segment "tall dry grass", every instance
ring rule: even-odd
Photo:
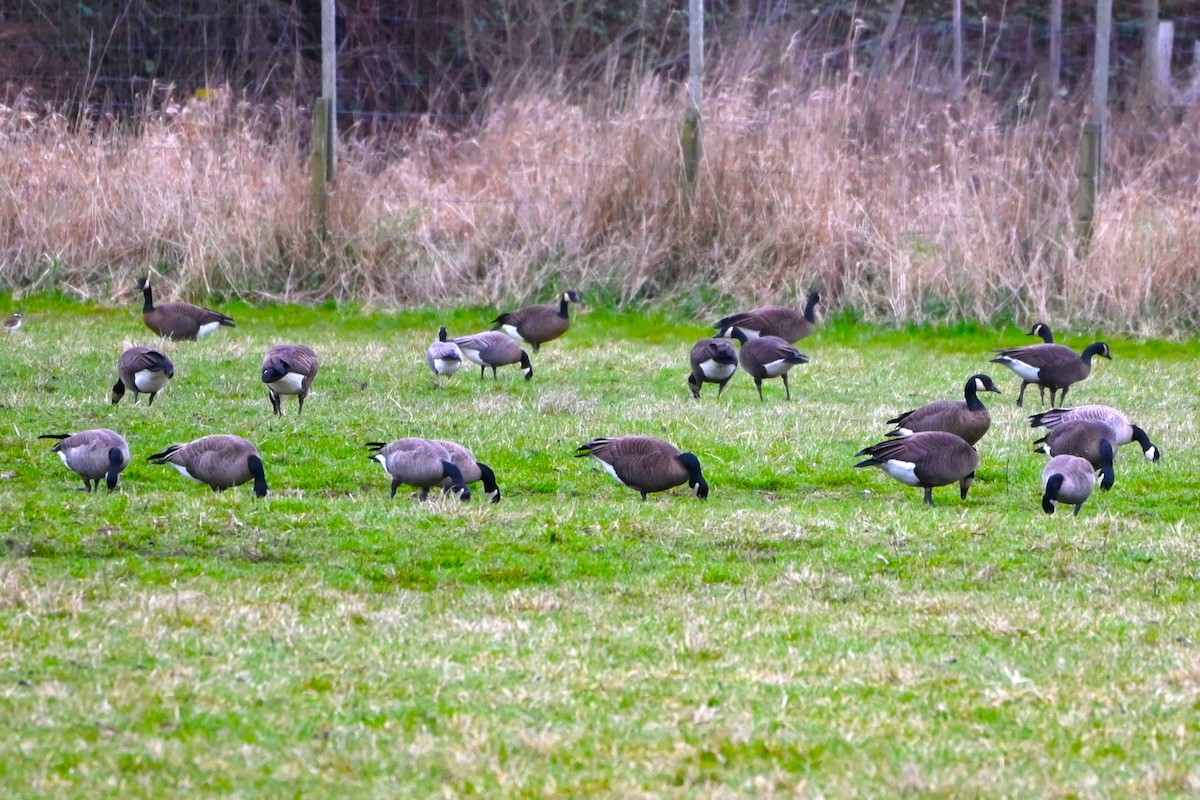
[[[823,287],[835,307],[856,309],[871,320],[1032,318],[1145,333],[1191,330],[1199,323],[1200,131],[1193,117],[1148,122],[1132,115],[1114,118],[1106,144],[1108,167],[1094,240],[1080,248],[1071,222],[1081,110],[1068,104],[1037,113],[971,92],[956,106],[936,71],[896,73],[871,83],[861,76],[798,75],[766,81],[750,67],[715,74],[706,96],[702,174],[690,200],[681,185],[678,140],[684,100],[678,87],[650,78],[593,91],[581,100],[556,87],[494,96],[487,119],[466,133],[422,125],[386,142],[345,135],[327,245],[315,248],[311,234],[304,112],[287,108],[255,109],[219,92],[148,114],[137,130],[9,109],[0,119],[0,282],[19,293],[57,287],[86,297],[110,297],[153,267],[184,297],[217,291],[259,299],[308,301],[332,297],[389,305],[525,300],[570,285],[619,301],[658,300],[693,309],[762,301],[792,302],[812,287]]]

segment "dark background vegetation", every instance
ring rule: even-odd
[[[611,79],[612,71],[679,79],[687,72],[686,0],[536,0],[525,2],[412,0],[390,3],[375,0],[338,3],[339,95],[341,122],[360,121],[376,127],[417,115],[432,115],[448,123],[470,119],[488,89],[556,79],[571,87]],[[240,0],[9,0],[0,14],[0,99],[11,104],[17,96],[104,113],[139,109],[154,85],[173,84],[175,97],[207,86],[226,85],[246,98],[268,103],[283,99],[302,103],[320,90],[320,0],[244,2]],[[707,4],[709,57],[715,65],[732,45],[760,39],[761,71],[792,69],[799,58],[836,71],[850,57],[875,58],[893,1],[813,2],[713,0]],[[1045,59],[1048,2],[965,1],[967,68],[985,68],[991,91],[1021,92]],[[892,48],[919,48],[924,55],[950,60],[950,2],[941,0],[909,0]],[[1068,89],[1083,87],[1090,68],[1094,0],[1066,0],[1064,7],[1064,79]],[[1141,45],[1141,0],[1114,0],[1114,75],[1118,88],[1134,79]],[[1186,72],[1200,24],[1193,2],[1160,0],[1160,17],[1176,20],[1176,72]]]

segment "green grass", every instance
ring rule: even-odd
[[[1124,407],[1166,452],[1158,466],[1123,448],[1113,491],[1092,498],[1079,518],[1039,511],[1041,464],[1023,415],[1039,409],[1035,391],[1016,409],[1016,377],[988,361],[992,347],[1028,341],[1019,328],[870,329],[843,318],[801,344],[813,362],[793,371],[793,401],[771,380],[761,404],[745,374],[693,403],[684,384],[687,349],[705,326],[685,319],[584,308],[570,334],[534,355],[534,381],[502,368],[498,383],[465,370],[438,389],[423,366],[423,351],[441,321],[458,334],[484,329],[494,309],[364,315],[353,309],[231,308],[239,326],[198,343],[167,344],[178,374],[154,404],[107,403],[121,349],[154,341],[134,309],[100,309],[39,297],[25,304],[26,328],[0,342],[0,511],[4,517],[0,574],[0,777],[6,796],[607,797],[1178,796],[1200,787],[1200,615],[1194,343],[1136,342],[1106,333],[1116,356],[1069,398]],[[887,417],[935,398],[959,396],[967,375],[987,370],[1006,393],[986,396],[995,424],[982,443],[979,479],[964,502],[953,487],[935,490],[936,508],[876,470],[853,470],[855,451],[881,438]],[[362,443],[409,435],[460,439],[495,469],[506,498],[497,506],[388,497],[388,480]],[[713,491],[704,504],[684,489],[642,500],[572,452],[591,436],[655,433],[699,454]],[[258,502],[247,486],[218,495],[144,459],[167,445],[214,432],[238,433],[260,444],[273,494]],[[135,454],[117,493],[88,495],[36,435],[101,426],[123,432]],[[285,339],[310,343],[324,362],[302,418],[288,397],[283,419],[273,418],[258,374],[264,350]],[[1100,333],[1061,331],[1059,340],[1081,347]]]

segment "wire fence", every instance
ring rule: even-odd
[[[394,3],[360,1],[339,3],[336,19],[339,126],[359,125],[374,133],[421,118],[461,127],[475,120],[490,89],[553,81],[576,86],[614,79],[614,74],[653,74],[681,82],[686,76],[686,2],[592,3],[584,16],[569,19],[564,8],[539,16],[537,3],[522,4],[523,13],[504,3],[454,4],[422,0]],[[269,105],[284,100],[305,108],[320,91],[320,0],[273,1],[127,0],[121,4],[99,0],[7,0],[0,14],[0,101],[10,105],[23,99],[128,119],[156,106],[169,85],[178,99],[214,86],[228,86],[238,96]],[[778,43],[774,67],[798,75],[830,72],[884,58],[944,66],[950,62],[953,30],[948,16],[907,16],[885,54],[880,49],[882,18],[850,4],[766,2],[709,3],[710,73],[719,74],[722,54],[732,56],[740,44],[756,39]],[[1030,16],[997,15],[967,18],[964,28],[968,77],[989,92],[1019,95],[1044,65],[1049,36],[1047,24]],[[1086,17],[1090,2],[1067,3],[1068,22],[1063,31],[1063,79],[1068,91],[1084,85],[1089,78],[1094,32]],[[1120,20],[1113,31],[1113,75],[1117,95],[1135,81],[1142,44],[1141,19]],[[1200,16],[1163,16],[1175,22],[1174,71],[1182,81],[1192,67],[1192,42],[1200,36]]]

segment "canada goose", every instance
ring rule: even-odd
[[[533,369],[528,354],[518,346],[516,342],[505,334],[495,331],[489,331],[469,336],[457,338],[453,340],[467,359],[481,366],[481,380],[485,375],[486,368],[491,367],[495,378],[497,367],[510,364],[519,363],[527,381],[533,377]]]
[[[133,346],[124,351],[118,362],[118,380],[112,388],[111,401],[113,405],[118,404],[128,389],[134,393],[134,402],[138,402],[141,393],[148,393],[150,398],[148,405],[152,405],[157,393],[162,390],[174,376],[174,364],[167,355],[156,349],[140,346]]]
[[[581,303],[581,295],[576,291],[572,290],[563,293],[558,304],[542,304],[524,307],[512,312],[503,313],[493,320],[494,330],[502,331],[516,341],[532,345],[535,352],[539,351],[541,344],[558,338],[567,332],[571,323],[568,311],[570,302]]]
[[[1147,434],[1142,428],[1132,424],[1124,413],[1113,407],[1102,405],[1085,405],[1072,408],[1055,408],[1029,416],[1030,423],[1032,428],[1045,427],[1051,430],[1071,422],[1093,419],[1106,423],[1111,427],[1116,437],[1115,443],[1118,447],[1136,441],[1141,447],[1146,458],[1157,463],[1161,456],[1161,449],[1150,440]]]
[[[1106,423],[1096,419],[1088,419],[1067,423],[1053,429],[1045,436],[1035,441],[1035,451],[1054,456],[1065,454],[1074,455],[1084,458],[1097,470],[1101,469],[1106,460],[1105,445],[1112,449],[1116,448],[1117,436],[1112,427]]]
[[[646,500],[648,493],[664,491],[686,482],[701,500],[707,499],[710,487],[703,476],[699,460],[693,453],[680,451],[675,445],[656,437],[645,435],[627,435],[618,437],[594,439],[576,449],[575,457],[594,457],[610,475],[623,484],[640,492],[642,500]]]
[[[718,387],[718,398],[737,369],[738,361],[738,351],[726,338],[703,338],[695,344],[690,353],[691,373],[686,380],[695,399],[699,399],[703,383],[716,383]]]
[[[482,481],[486,497],[493,503],[499,503],[502,496],[493,470],[487,465],[478,461],[472,451],[457,442],[436,439],[431,441],[445,448],[453,464],[458,467],[462,475],[462,481],[465,486]],[[443,490],[453,490],[453,479],[448,477],[442,481]]]
[[[750,339],[740,328],[734,327],[722,334],[726,338],[734,338],[741,342],[740,363],[743,369],[753,378],[761,401],[763,398],[761,382],[765,379],[780,377],[785,387],[786,399],[790,401],[790,390],[787,373],[794,365],[807,363],[809,359],[784,339],[771,335]]]
[[[23,318],[21,312],[15,312],[3,321],[3,329],[8,333],[14,333],[22,327]]]
[[[1061,391],[1058,401],[1065,401],[1066,394],[1072,384],[1086,379],[1092,371],[1092,358],[1097,355],[1109,359],[1113,358],[1107,342],[1099,341],[1090,345],[1080,353],[1062,345],[1046,343],[999,350],[999,355],[990,361],[1006,366],[1023,380],[1017,402],[1018,407],[1023,406],[1023,395],[1028,385],[1033,384],[1049,388],[1051,392],[1050,404],[1054,405],[1056,392]]]
[[[979,455],[972,446],[955,434],[939,431],[917,432],[907,437],[889,439],[861,450],[856,455],[870,458],[855,465],[856,468],[878,467],[891,477],[909,486],[923,487],[925,504],[933,505],[932,488],[959,482],[961,499],[966,499],[968,491],[975,478],[975,471],[979,463]]]
[[[283,344],[272,347],[266,355],[262,367],[262,380],[269,388],[269,397],[273,411],[277,415],[282,416],[282,395],[296,395],[298,399],[298,414],[302,413],[304,402],[319,371],[319,359],[313,350],[305,345],[293,344]]]
[[[452,341],[448,341],[448,330],[444,326],[439,329],[437,340],[429,345],[426,354],[426,363],[435,376],[451,376],[463,366],[463,355],[458,345]]]
[[[246,439],[234,435],[216,434],[202,437],[183,445],[173,445],[164,450],[149,457],[148,461],[158,464],[168,464],[185,476],[206,484],[217,493],[253,480],[255,496],[264,497],[268,492],[263,463],[257,447]]]
[[[821,293],[814,291],[808,295],[805,310],[801,313],[791,308],[778,306],[766,306],[730,315],[719,320],[714,327],[720,332],[732,327],[738,328],[744,332],[748,339],[770,336],[775,336],[793,344],[811,334],[817,322],[816,307],[822,300]]]
[[[426,499],[430,488],[441,485],[444,480],[449,479],[451,483],[451,492],[464,502],[469,501],[471,496],[462,472],[453,462],[451,454],[440,444],[430,440],[415,438],[404,438],[390,443],[370,442],[365,446],[374,451],[368,458],[379,463],[392,480],[390,497],[394,498],[400,485],[406,484],[420,489],[419,497],[422,501]]]
[[[1054,335],[1051,328],[1047,324],[1040,322],[1034,323],[1027,335],[1040,337],[1044,343],[1054,344]]]
[[[152,295],[152,290],[148,279],[142,278],[137,281],[137,287],[144,293],[143,318],[148,328],[158,335],[173,340],[196,340],[205,336],[222,326],[236,327],[234,320],[222,313],[181,302],[169,302],[155,306]]]
[[[110,492],[116,488],[119,475],[130,463],[130,452],[128,444],[122,436],[109,429],[91,429],[72,434],[48,434],[39,436],[40,439],[59,439],[52,449],[67,467],[84,479],[84,491],[90,492],[99,488],[100,480],[104,478]]]
[[[1078,515],[1083,503],[1091,496],[1095,483],[1095,470],[1087,460],[1078,456],[1067,454],[1061,454],[1050,459],[1043,471],[1042,478],[1043,491],[1042,510],[1049,515],[1055,513],[1056,503],[1064,503],[1074,505],[1074,515]],[[1101,487],[1105,490],[1110,489],[1115,480],[1112,462],[1113,448],[1106,439],[1102,444],[1107,457],[1101,467],[1102,477]]]
[[[1045,344],[1054,344],[1054,331],[1050,331],[1050,326],[1043,323],[1033,323],[1033,325],[1025,336],[1039,336]],[[1046,387],[1038,383],[1038,397],[1042,398],[1042,404],[1045,405],[1046,399]],[[1016,404],[1020,405],[1025,395],[1025,388],[1029,383],[1021,383],[1021,396]]]
[[[964,389],[965,401],[949,400],[935,401],[891,419],[886,424],[898,426],[886,435],[890,437],[906,436],[923,431],[943,431],[956,434],[972,445],[976,444],[990,428],[991,418],[987,409],[977,396],[978,391],[1002,393],[987,374],[977,374],[969,378]]]

